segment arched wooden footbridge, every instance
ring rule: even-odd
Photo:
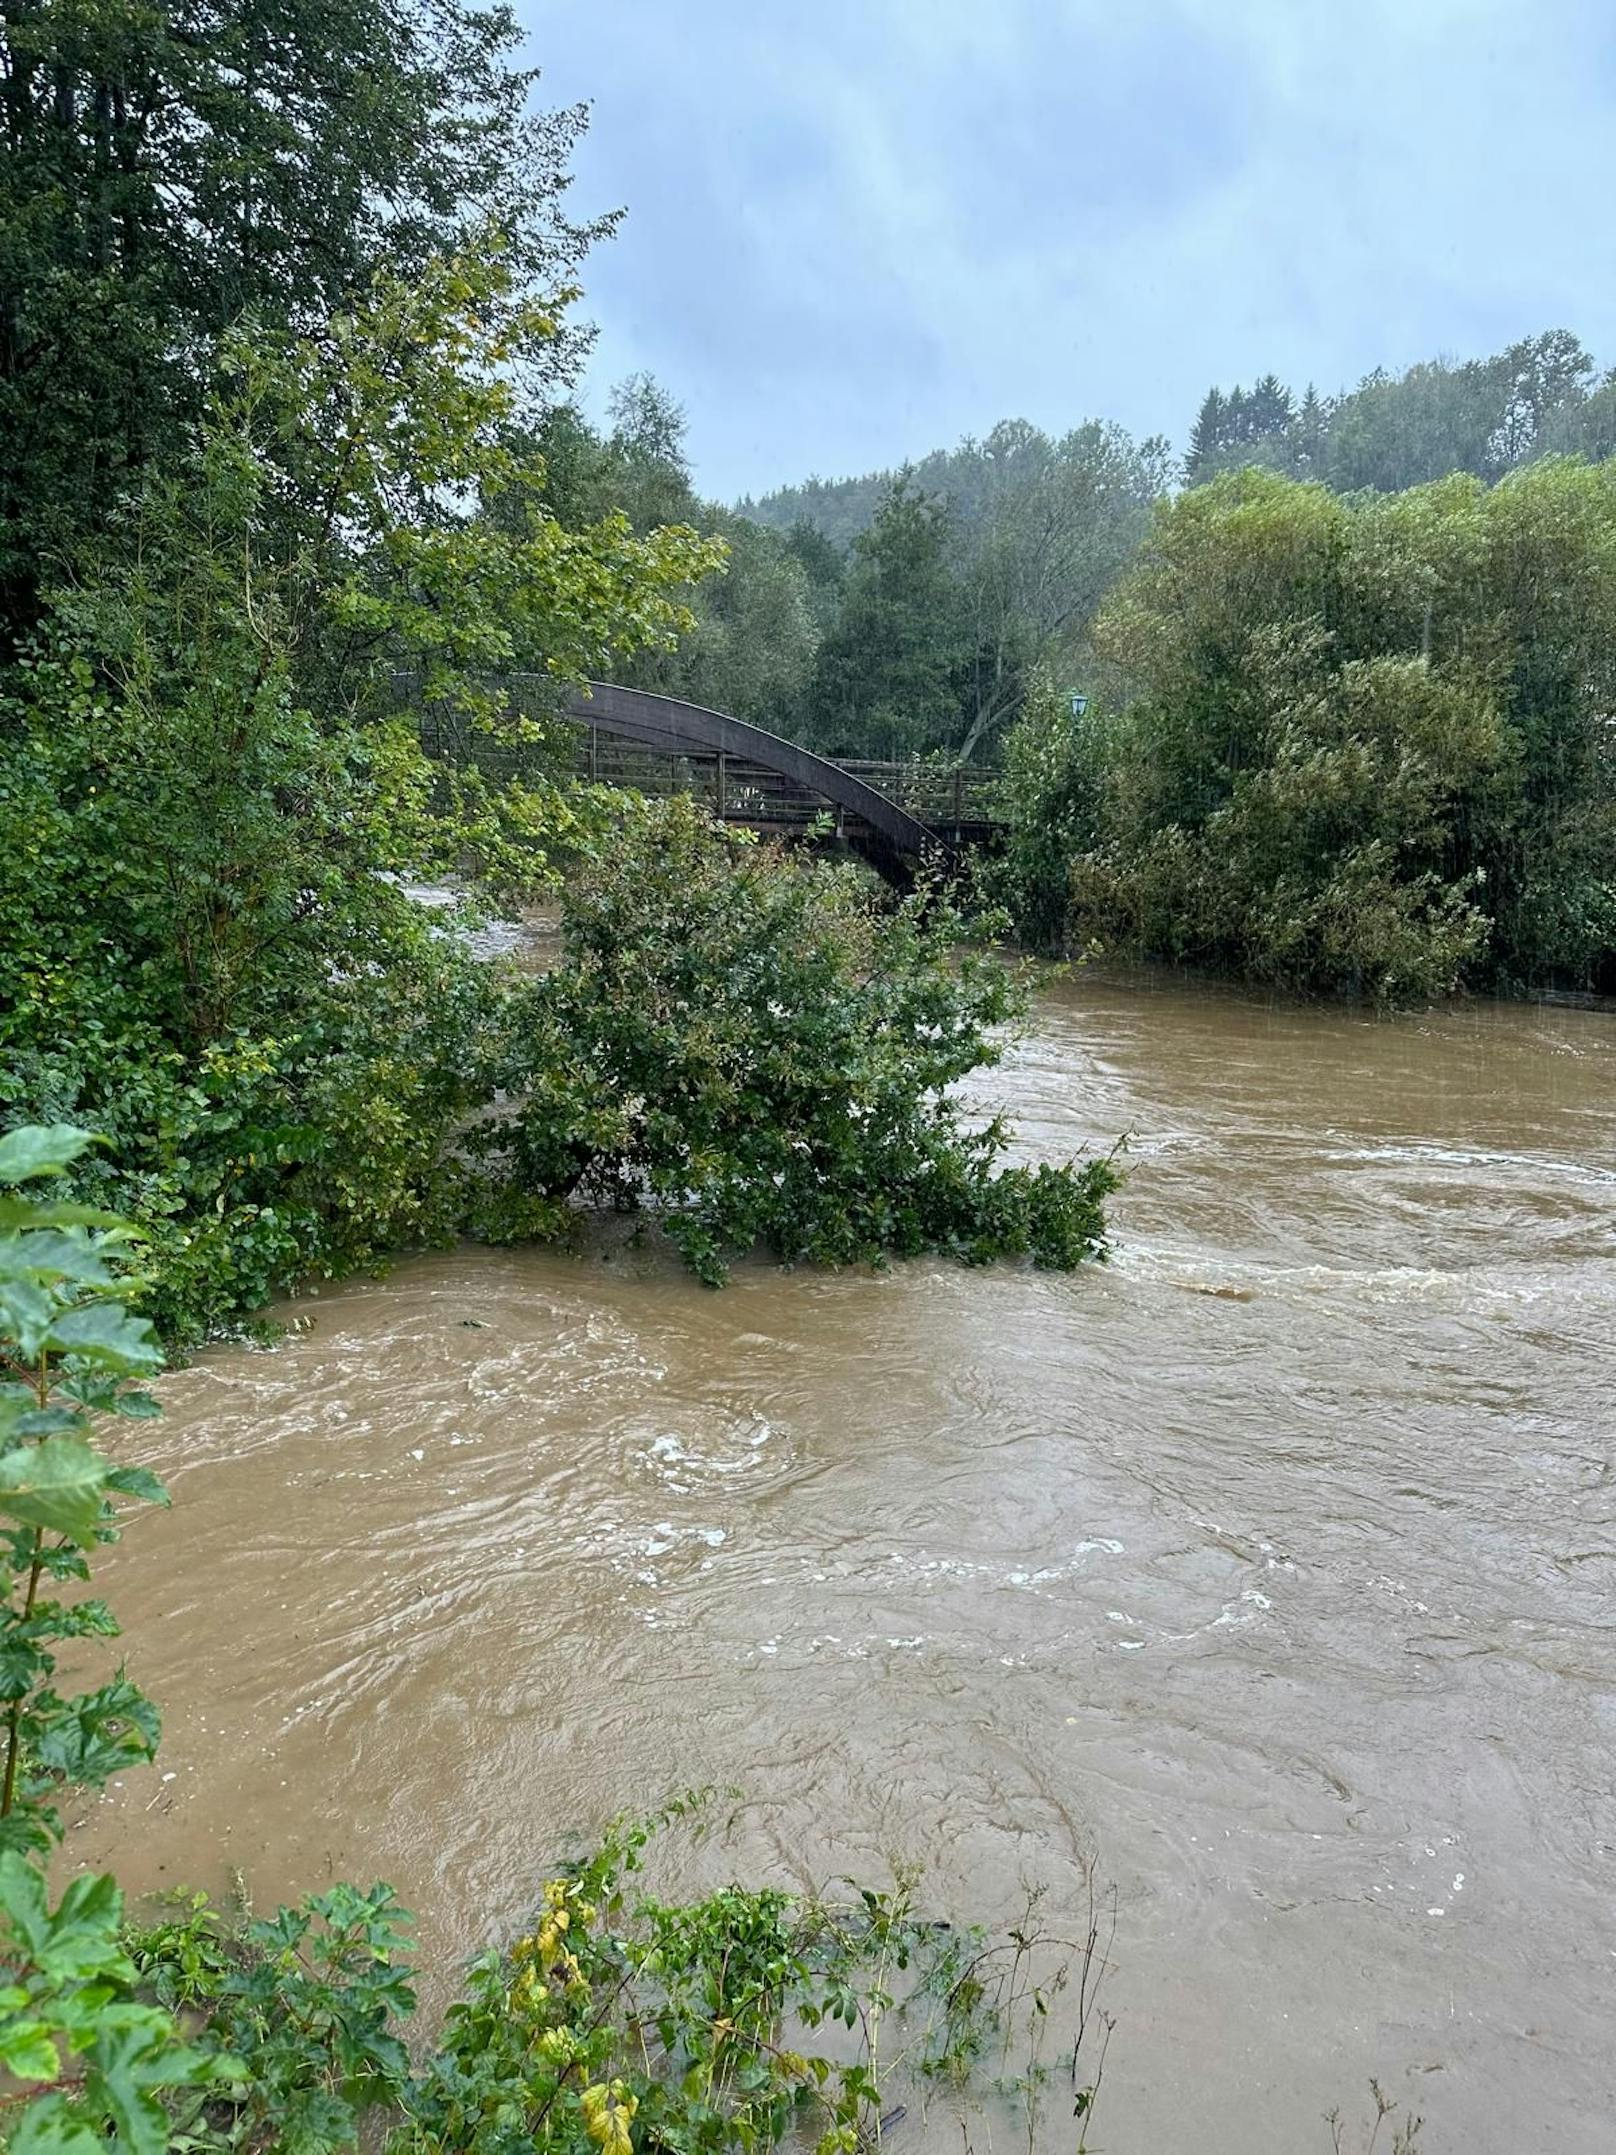
[[[931,762],[851,763],[831,760],[754,724],[662,693],[595,681],[570,699],[566,713],[579,727],[579,775],[655,793],[684,792],[700,797],[719,819],[787,837],[808,831],[828,817],[834,833],[892,880],[905,883],[922,863],[946,866],[964,844],[989,840],[998,832],[998,773],[971,767],[941,767]],[[539,676],[507,676],[498,683],[518,711],[531,700],[536,717],[547,707],[552,685]],[[435,753],[466,752],[429,713],[422,712],[423,738]]]
[[[753,724],[664,694],[595,682],[569,705],[569,713],[587,732],[583,764],[591,776],[644,786],[647,780],[702,794],[719,818],[781,833],[804,828],[828,813],[838,834],[886,873],[901,877],[926,860],[944,865],[964,841],[987,832],[987,789],[996,774],[915,764],[852,764],[830,760]],[[648,759],[667,773],[646,770]]]

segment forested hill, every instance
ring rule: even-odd
[[[934,450],[907,468],[908,485],[917,495],[946,502],[961,532],[974,535],[993,516],[1006,488],[1050,468],[1127,467],[1146,478],[1147,492],[1157,492],[1172,468],[1172,446],[1161,436],[1135,444],[1122,428],[1095,420],[1054,438],[1021,419],[1001,421],[983,439],[967,438],[952,450]],[[810,523],[843,549],[872,524],[879,509],[905,471],[896,466],[841,480],[811,479],[738,504],[738,513],[764,526],[785,531],[802,522]]]
[[[1137,552],[1171,474],[1166,442],[1136,443],[1122,428],[1091,421],[1056,439],[1019,420],[908,470],[850,483],[861,492],[857,512],[825,525],[798,513],[779,528],[749,509],[729,511],[697,498],[683,452],[682,415],[663,390],[643,377],[621,385],[613,397],[611,430],[601,435],[571,406],[553,412],[535,439],[550,499],[566,518],[596,516],[617,505],[642,534],[667,521],[685,521],[725,539],[728,571],[691,593],[694,621],[675,648],[635,658],[629,685],[658,688],[744,716],[839,756],[989,756],[1021,706],[1031,674],[1043,664],[1070,671],[1100,601]]]
[[[1351,390],[1325,397],[1310,384],[1296,392],[1270,371],[1250,386],[1211,387],[1189,429],[1181,462],[1159,436],[1140,445],[1140,454],[1191,485],[1248,462],[1322,481],[1337,490],[1396,491],[1462,469],[1489,481],[1546,453],[1574,453],[1598,461],[1616,453],[1616,370],[1602,373],[1574,333],[1555,328],[1480,359],[1432,358],[1395,375],[1378,368]],[[737,504],[741,515],[781,531],[806,521],[843,548],[870,525],[899,473],[884,469],[839,480],[810,479]],[[982,519],[1007,449],[1037,431],[1013,420],[953,450],[935,450],[911,466],[911,480],[919,492],[946,500],[967,530]],[[1067,437],[1066,447],[1112,435],[1115,430],[1092,424]]]

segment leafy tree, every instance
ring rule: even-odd
[[[693,622],[671,650],[647,652],[620,675],[628,684],[655,688],[789,734],[797,729],[819,642],[807,577],[798,557],[777,534],[729,512],[708,508],[701,513],[704,529],[726,549],[722,573],[705,580],[692,597]]]
[[[1161,513],[1147,553],[1107,604],[1096,638],[1133,692],[1122,711],[1052,760],[1033,733],[1016,752],[1024,773],[1011,856],[1024,870],[1016,902],[1033,933],[1065,902],[1070,932],[1297,987],[1411,999],[1457,984],[1600,986],[1616,976],[1616,786],[1607,714],[1616,704],[1616,468],[1550,461],[1530,465],[1489,490],[1473,477],[1354,502],[1252,470],[1189,493]]]
[[[741,513],[784,533],[800,522],[810,525],[844,557],[857,537],[869,528],[897,482],[907,473],[914,490],[946,502],[955,522],[961,560],[968,560],[983,522],[1013,488],[1019,472],[1035,478],[1053,454],[1071,453],[1081,460],[1099,435],[1113,453],[1130,453],[1138,459],[1139,482],[1152,498],[1164,490],[1170,458],[1167,442],[1155,436],[1135,443],[1108,422],[1089,420],[1062,437],[1051,437],[1023,419],[999,421],[984,437],[967,437],[954,448],[934,450],[900,470],[886,468],[836,482],[814,479],[739,503]]]
[[[1515,343],[1485,367],[1499,402],[1499,421],[1489,445],[1491,469],[1482,476],[1500,475],[1542,452],[1551,425],[1563,410],[1574,409],[1582,403],[1595,363],[1574,334],[1561,328]]]
[[[839,548],[816,524],[804,517],[796,520],[786,534],[786,546],[803,569],[806,580],[809,606],[818,632],[822,635],[834,619],[840,604],[846,569],[846,558]]]
[[[645,532],[659,525],[690,521],[694,498],[684,445],[685,421],[682,409],[652,376],[642,373],[628,377],[613,389],[608,403],[612,429],[606,443],[609,497],[601,502],[598,514],[621,509],[637,532]]]
[[[1416,365],[1397,378],[1378,371],[1337,403],[1330,428],[1326,472],[1329,483],[1342,491],[1369,488],[1390,493],[1461,471],[1482,475],[1491,471],[1492,447],[1502,419],[1501,399],[1480,364],[1453,366],[1437,361]]]
[[[1205,761],[1155,713],[1132,713],[1134,755],[1152,759],[1128,777],[1194,792],[1182,815],[1167,814],[1076,857],[1071,898],[1079,929],[1108,941],[1294,989],[1322,989],[1402,1002],[1445,993],[1484,946],[1488,922],[1474,900],[1475,882],[1448,864],[1453,825],[1494,775],[1505,751],[1497,718],[1486,699],[1434,677],[1419,659],[1377,659],[1330,667],[1323,633],[1284,626],[1252,637],[1237,705]]]
[[[1586,400],[1594,363],[1575,336],[1563,329],[1519,341],[1491,358],[1456,363],[1440,359],[1416,364],[1398,376],[1377,368],[1350,392],[1325,402],[1310,385],[1299,408],[1271,372],[1250,391],[1209,392],[1195,423],[1185,461],[1186,480],[1193,486],[1249,462],[1326,483],[1339,490],[1396,491],[1464,470],[1491,481],[1550,449],[1580,446],[1575,416]]]
[[[0,34],[6,154],[0,173],[0,645],[29,626],[63,556],[103,530],[135,473],[171,459],[205,406],[215,343],[242,316],[307,333],[363,298],[379,269],[409,278],[492,222],[503,232],[507,270],[519,294],[561,299],[589,242],[611,223],[571,224],[564,214],[565,165],[584,113],[532,113],[533,74],[512,63],[520,32],[511,9],[441,0],[240,0],[133,10],[116,0],[83,0],[83,5],[8,7]],[[543,380],[565,379],[582,347],[576,335],[552,339],[537,356]]]
[[[961,947],[965,925],[936,893],[888,905],[859,870],[810,868],[717,831],[684,801],[647,807],[564,898],[564,960],[530,989],[506,1089],[524,1103],[514,1120],[481,1133],[506,1231],[555,1230],[575,1195],[631,1208],[649,1204],[697,1274],[716,1285],[731,1258],[763,1242],[784,1259],[844,1264],[940,1249],[976,1263],[1024,1251],[1043,1264],[1068,1266],[1103,1249],[1102,1200],[1116,1179],[1108,1162],[1033,1169],[1003,1167],[1004,1129],[971,1127],[949,1088],[997,1054],[993,1032],[1017,1006],[1013,978],[992,954]]]
[[[0,1096],[16,1114],[94,1120],[114,1143],[111,1161],[79,1172],[145,1222],[163,1258],[150,1305],[166,1328],[189,1337],[311,1271],[329,1271],[456,1231],[465,1205],[454,1132],[485,1097],[500,996],[448,921],[411,902],[400,879],[470,866],[492,887],[528,888],[589,831],[555,783],[492,791],[476,775],[430,766],[389,685],[389,668],[413,656],[420,680],[473,728],[510,725],[481,684],[525,633],[559,685],[599,670],[615,650],[669,635],[683,616],[674,595],[713,556],[688,532],[634,539],[620,517],[575,533],[539,516],[513,536],[455,507],[489,475],[507,476],[499,445],[510,406],[504,269],[472,259],[433,266],[407,288],[384,282],[364,307],[311,338],[238,338],[194,452],[173,474],[148,474],[128,546],[103,552],[95,579],[64,596],[45,654],[18,671],[0,721]]]
[[[820,669],[803,700],[803,735],[850,757],[921,751],[976,757],[992,754],[1042,664],[1076,664],[1099,599],[1141,542],[1151,505],[1166,488],[1169,460],[1165,441],[1135,442],[1117,427],[1090,421],[1057,438],[1017,419],[897,474],[879,473],[829,487],[818,481],[743,505],[747,513],[787,532],[813,577],[811,602],[823,636]],[[860,667],[908,669],[901,700],[925,718],[906,726],[892,699],[881,716],[859,686]]]
[[[560,405],[512,437],[513,469],[529,486],[521,495],[508,486],[491,491],[487,513],[506,529],[538,513],[575,530],[620,513],[642,537],[668,526],[699,527],[710,543],[697,575],[677,594],[687,610],[679,636],[619,657],[612,676],[626,685],[661,690],[777,729],[794,730],[821,633],[803,563],[779,535],[728,510],[697,499],[685,458],[683,414],[657,382],[642,374],[620,384],[611,396],[611,431],[600,434],[573,405]],[[522,652],[523,667],[547,667],[545,654]]]
[[[1023,944],[1048,955],[1060,952],[1071,930],[1073,865],[1100,843],[1105,763],[1100,741],[1107,719],[1100,705],[1091,699],[1083,715],[1076,714],[1045,676],[1039,678],[1006,742],[1002,800],[1007,832],[1003,853],[991,867],[988,878],[1008,910]]]
[[[1545,454],[1572,454],[1597,462],[1616,455],[1616,372],[1607,373],[1582,399],[1567,399],[1545,419],[1541,445]]]
[[[1148,445],[1142,452],[1120,429],[1091,423],[1056,441],[1024,425],[996,429],[981,447],[991,478],[981,494],[962,578],[970,608],[972,655],[966,679],[967,723],[959,754],[967,761],[996,738],[1020,708],[1035,667],[1074,658],[1106,593],[1146,535],[1151,504],[1161,490],[1160,469]]]
[[[822,534],[843,557],[856,539],[871,523],[900,474],[896,468],[884,468],[845,479],[828,481],[815,476],[797,484],[781,487],[759,497],[744,496],[736,506],[739,512],[771,528],[786,531],[801,521]],[[939,459],[929,458],[923,460],[929,468]]]

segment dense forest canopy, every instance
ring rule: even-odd
[[[992,759],[1038,665],[1072,663],[1103,595],[1136,551],[1169,480],[1165,444],[1136,444],[1119,428],[1091,421],[1057,440],[1023,422],[1007,422],[954,453],[874,480],[870,518],[845,545],[805,514],[782,526],[698,498],[685,455],[682,413],[660,385],[639,376],[614,391],[605,427],[594,428],[572,402],[548,413],[529,446],[546,471],[545,504],[566,521],[623,508],[639,532],[674,518],[725,541],[726,569],[687,594],[695,619],[674,648],[642,653],[622,678],[726,710],[842,757]]]
[[[1461,362],[1433,359],[1393,376],[1378,368],[1353,390],[1322,399],[1310,383],[1298,399],[1272,372],[1246,388],[1210,389],[1197,415],[1184,460],[1185,481],[1193,485],[1250,462],[1322,482],[1339,491],[1396,491],[1461,471],[1491,481],[1547,453],[1576,453],[1598,460],[1616,451],[1616,375],[1598,376],[1593,359],[1570,331],[1552,330],[1519,342],[1488,358]]]
[[[1602,374],[1574,334],[1552,329],[1481,360],[1420,362],[1397,376],[1378,369],[1352,390],[1324,397],[1310,384],[1299,395],[1273,374],[1207,394],[1178,459],[1161,437],[1135,442],[1116,426],[1090,421],[1057,439],[1020,420],[905,465],[832,482],[814,478],[706,515],[691,501],[686,510],[754,554],[734,570],[747,583],[766,560],[801,596],[773,642],[780,661],[769,680],[736,681],[736,709],[842,757],[932,755],[996,763],[1040,684],[1131,692],[1125,653],[1091,634],[1103,602],[1143,545],[1154,509],[1174,491],[1253,465],[1344,493],[1401,491],[1463,472],[1491,484],[1543,457],[1570,454],[1597,462],[1616,453],[1616,375]],[[673,684],[688,659],[649,661]]]
[[[690,468],[682,409],[666,388],[644,374],[618,384],[598,425],[575,400],[551,401],[515,442],[524,499],[574,529],[617,510],[640,535],[679,522],[723,542],[724,566],[681,592],[692,618],[678,639],[622,659],[619,678],[737,714],[844,760],[926,758],[996,765],[1040,684],[1127,692],[1118,660],[1091,633],[1105,599],[1140,552],[1156,509],[1176,490],[1252,464],[1344,492],[1394,492],[1460,471],[1492,482],[1542,456],[1571,453],[1597,460],[1616,450],[1616,387],[1569,332],[1551,330],[1482,361],[1420,363],[1396,378],[1380,370],[1343,395],[1295,394],[1275,375],[1208,394],[1179,460],[1162,437],[1136,441],[1118,426],[1092,419],[1056,437],[1020,419],[903,465],[832,483],[815,479],[730,506],[701,498]]]

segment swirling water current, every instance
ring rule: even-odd
[[[661,1249],[597,1237],[582,1255],[464,1249],[299,1300],[274,1350],[217,1349],[163,1383],[166,1419],[137,1429],[174,1509],[141,1518],[105,1572],[135,1673],[165,1710],[162,1758],[84,1808],[68,1860],[116,1866],[136,1889],[244,1878],[258,1906],[349,1876],[394,1880],[438,1969],[514,1926],[558,1844],[680,1785],[712,1780],[744,1791],[722,1866],[799,1880],[918,1858],[937,1904],[991,1920],[1037,1879],[1057,1914],[1080,1907],[1091,1874],[1117,1896],[1101,2147],[1159,2155],[1327,2151],[1326,2109],[1359,2110],[1368,2075],[1427,2118],[1426,2155],[1594,2155],[1616,2148],[1616,1016],[1594,1011],[1476,1004],[1387,1021],[1144,977],[1086,975],[1053,990],[979,1097],[1008,1111],[1035,1158],[1132,1135],[1112,1263],[1067,1276],[922,1262],[839,1276],[746,1263],[721,1294],[694,1285]]]

